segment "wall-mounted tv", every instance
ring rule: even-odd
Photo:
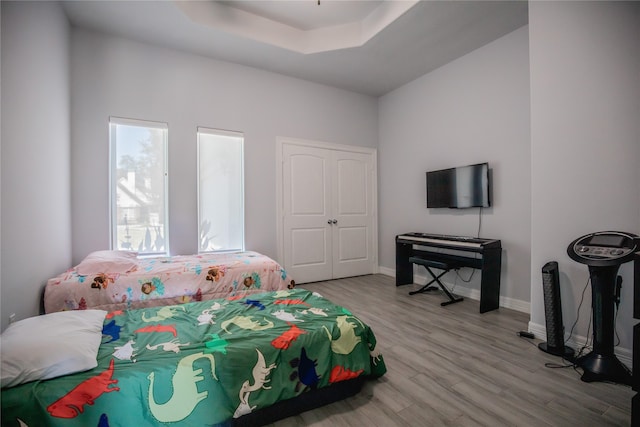
[[[457,208],[490,207],[491,203],[490,195],[491,191],[491,186],[488,163],[478,164],[426,172],[426,178],[427,208]]]

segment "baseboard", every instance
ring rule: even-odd
[[[499,302],[499,306],[502,307],[529,314],[530,312],[530,303],[525,301],[513,299],[511,298],[500,296]],[[479,301],[480,299],[480,292],[479,290],[467,288],[458,284],[454,289],[454,293],[463,297]],[[379,267],[379,273],[392,277],[395,277],[395,271],[396,270],[384,267]],[[414,274],[414,283],[426,283],[427,280],[427,276],[418,274]],[[445,281],[442,282],[450,289],[454,288],[453,284]]]
[[[632,351],[633,350],[618,346],[614,348],[614,352],[618,359],[626,366],[631,369],[632,363]],[[583,336],[573,336],[570,338],[565,334],[566,345],[577,351],[584,346],[587,341],[587,338]],[[528,325],[528,330],[533,333],[535,337],[544,341],[546,340],[546,326],[534,323],[530,321]],[[591,351],[591,347],[587,347],[584,352],[587,353]]]
[[[383,274],[391,277],[395,277],[395,269],[379,266],[378,269],[380,274]]]

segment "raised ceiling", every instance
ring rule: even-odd
[[[63,1],[63,7],[72,25],[144,42],[257,68],[373,96],[381,96],[528,23],[528,5],[526,1],[367,1],[329,0],[263,1],[99,1]]]
[[[222,0],[217,3],[238,9],[283,24],[302,30],[311,30],[361,21],[376,9],[383,5],[383,1],[379,0],[361,1],[356,0],[326,1],[318,3],[312,0],[306,1],[258,0],[234,1]],[[409,1],[405,3],[415,3]]]

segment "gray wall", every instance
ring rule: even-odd
[[[167,122],[169,126],[169,236],[171,254],[197,253],[196,134],[197,126],[240,131],[245,134],[245,155],[246,247],[277,258],[276,220],[276,136],[283,136],[370,147],[377,147],[377,99],[250,68],[81,30],[74,30],[72,36],[72,88],[72,172],[73,262],[78,262],[91,251],[109,248],[108,142],[108,118],[112,116]]]
[[[541,329],[545,325],[540,270],[546,261],[555,260],[559,262],[564,324],[567,332],[576,319],[581,295],[588,282],[588,268],[569,259],[565,249],[574,239],[594,231],[617,230],[640,234],[640,2],[530,2],[531,110],[532,217],[531,240],[531,327]],[[630,353],[632,338],[633,273],[631,262],[622,266],[623,285],[620,311],[617,318],[617,332],[620,339],[620,347]],[[591,290],[587,289],[577,328],[577,334],[586,337],[591,307]]]
[[[69,26],[65,16],[58,4],[51,2],[3,2],[1,4],[1,100],[2,122],[1,195],[1,322],[3,331],[12,312],[19,319],[38,313],[40,293],[47,279],[69,268],[71,260],[70,163],[69,120]]]
[[[420,231],[440,234],[475,236],[479,226],[479,208],[458,210],[426,208],[425,171],[488,161],[493,173],[493,206],[482,211],[481,237],[501,239],[504,250],[501,288],[502,304],[527,310],[530,293],[530,183],[529,77],[528,30],[525,26],[382,97],[379,102],[379,162],[380,264],[393,274],[395,270],[395,235],[410,231]],[[469,284],[464,283],[452,273],[444,277],[448,283],[456,283],[458,293],[469,295],[478,292],[480,275],[476,273]],[[460,275],[467,279],[473,270],[463,270]]]

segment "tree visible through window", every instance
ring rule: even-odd
[[[244,250],[244,221],[243,144],[244,139],[242,133],[202,128],[198,128],[198,213],[199,235],[199,252]]]
[[[166,123],[162,123],[116,118],[111,117],[110,122],[111,180],[111,249],[136,251],[141,254],[168,254],[167,181],[167,150],[168,132]]]

